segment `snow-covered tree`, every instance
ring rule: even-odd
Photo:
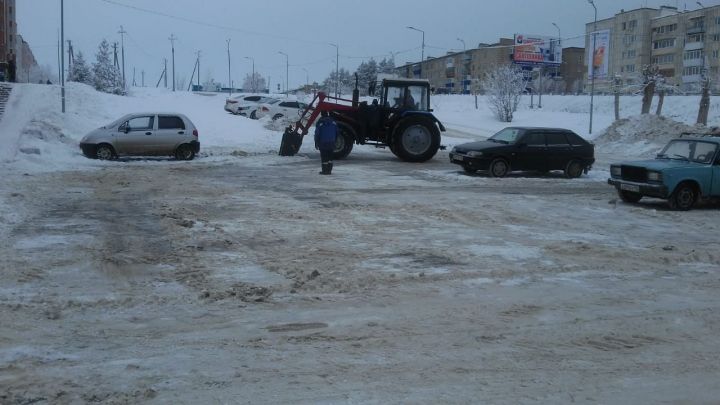
[[[514,113],[517,109],[521,95],[526,88],[527,84],[527,80],[526,76],[520,68],[510,65],[501,65],[485,73],[481,85],[486,93],[489,106],[499,120],[503,122],[512,122]]]
[[[258,92],[264,90],[266,87],[266,80],[260,73],[256,72],[254,74],[254,81],[253,78],[253,74],[250,73],[246,75],[243,81],[243,85],[242,87],[243,91],[247,91]]]
[[[362,95],[366,95],[368,90],[369,83],[374,83],[377,79],[378,69],[378,65],[376,61],[372,58],[367,62],[362,62],[359,66],[356,72],[358,76],[358,87]]]
[[[329,94],[334,93],[337,83],[338,91],[342,94],[348,94],[353,90],[354,86],[353,78],[349,71],[341,67],[338,74],[334,71],[331,72],[328,78],[325,79],[322,86],[325,92]]]
[[[117,94],[123,94],[122,77],[120,71],[117,66],[114,65],[110,57],[110,47],[108,42],[104,38],[103,40],[98,47],[98,51],[96,54],[96,61],[93,65],[94,87],[99,91]]]
[[[78,52],[74,60],[74,62],[68,76],[68,81],[77,82],[92,85],[93,81],[92,73],[89,66],[88,66],[82,53],[83,52]]]
[[[395,63],[393,58],[388,58],[390,59],[383,58],[383,60],[379,62],[378,67],[378,73],[390,74],[394,73],[395,67]]]
[[[657,65],[645,65],[642,70],[643,82],[643,94],[641,114],[649,114],[656,85],[658,81],[662,76],[660,73]]]

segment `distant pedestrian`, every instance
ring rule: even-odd
[[[46,82],[47,85],[51,85],[53,83],[48,79]]]
[[[322,116],[316,125],[315,134],[315,147],[320,150],[321,158],[321,165],[322,171],[318,174],[326,175],[330,175],[333,167],[332,157],[334,152],[337,133],[337,124],[333,118],[329,116],[328,111],[322,111]]]

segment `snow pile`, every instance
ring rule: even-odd
[[[11,163],[13,168],[26,171],[41,171],[103,165],[102,162],[86,159],[81,155],[78,143],[85,134],[118,118],[124,114],[142,112],[172,112],[186,114],[199,129],[202,156],[229,156],[248,153],[266,153],[279,150],[281,132],[265,130],[261,122],[230,114],[223,110],[226,94],[201,95],[185,92],[172,92],[166,89],[146,88],[134,88],[128,97],[124,97],[98,92],[90,86],[77,83],[68,83],[66,87],[66,114],[60,112],[60,86],[28,84],[14,84],[5,115],[0,123],[0,141],[4,145],[0,150],[0,163]]]
[[[678,137],[684,132],[698,133],[707,131],[706,127],[689,125],[661,116],[645,114],[619,120],[611,125],[596,138],[595,142],[608,152],[620,152],[624,154],[632,154],[641,156],[652,155],[660,149],[670,140]]]

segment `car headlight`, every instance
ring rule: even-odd
[[[471,151],[467,153],[467,156],[472,157],[481,157],[483,156],[483,152],[477,151]]]
[[[621,175],[621,167],[619,166],[611,166],[611,176],[616,177],[620,177]]]
[[[661,172],[657,172],[651,171],[647,173],[648,182],[649,181],[661,182],[663,179],[662,173]]]

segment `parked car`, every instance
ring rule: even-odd
[[[269,115],[273,120],[277,120],[286,117],[290,119],[297,118],[307,108],[307,104],[293,100],[275,100],[262,104],[256,114],[258,119]]]
[[[720,197],[720,137],[711,136],[707,137],[699,137],[679,138],[671,140],[657,156],[655,160],[633,161],[610,165],[611,177],[607,182],[616,188],[619,196],[625,202],[636,203],[646,196],[667,199],[671,208],[678,210],[690,210],[701,198]]]
[[[512,171],[536,171],[544,173],[554,170],[563,170],[566,176],[570,178],[576,178],[590,170],[594,161],[594,145],[573,132],[565,129],[517,127],[509,127],[500,131],[484,141],[474,142],[459,145],[454,147],[449,155],[451,163],[460,165],[467,173],[474,173],[479,170],[488,170],[490,175],[494,177],[503,177]]]
[[[256,112],[260,105],[274,100],[274,98],[270,97],[255,95],[244,95],[226,99],[225,110],[234,114],[248,117],[256,120]]]
[[[95,130],[84,136],[80,142],[80,148],[86,157],[106,160],[113,159],[119,156],[173,156],[179,160],[192,160],[199,151],[200,147],[198,130],[186,115],[171,113],[138,113],[126,115],[111,123]]]

